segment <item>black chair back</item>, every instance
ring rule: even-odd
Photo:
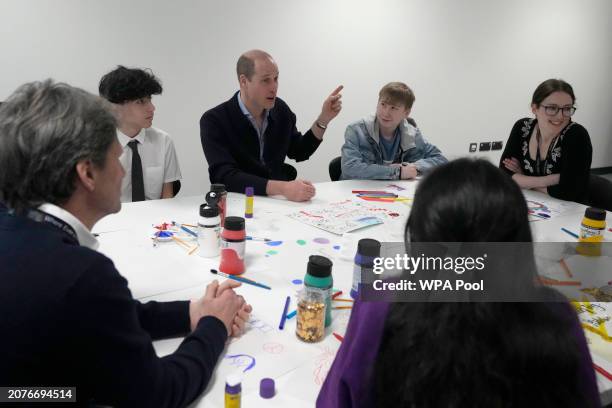
[[[597,175],[591,174],[589,180],[589,186],[587,196],[587,205],[609,211],[612,211],[612,181]]]
[[[172,182],[173,193],[173,197],[175,197],[177,195],[181,188],[181,182],[180,180],[176,180]]]
[[[282,176],[284,181],[292,181],[296,179],[297,177],[297,170],[291,165],[287,163],[283,163],[281,167]]]
[[[337,181],[340,179],[341,175],[341,156],[337,156],[339,157],[336,157],[330,161],[328,170],[331,181]]]

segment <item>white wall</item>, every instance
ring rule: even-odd
[[[612,45],[612,3],[608,0],[519,0],[505,1],[483,0],[243,0],[227,1],[99,0],[0,0],[0,101],[24,82],[50,77],[96,92],[99,78],[118,64],[151,68],[163,80],[164,94],[153,99],[157,106],[155,125],[173,135],[183,173],[183,194],[203,193],[209,186],[207,170],[200,143],[198,121],[204,111],[229,98],[237,88],[234,65],[240,53],[251,48],[264,48],[274,56],[280,68],[280,95],[298,116],[299,129],[306,130],[317,116],[324,98],[338,84],[345,85],[343,110],[327,131],[324,142],[311,160],[297,165],[301,177],[317,181],[328,181],[327,163],[339,153],[346,124],[374,111],[379,87],[392,80],[404,81],[412,87],[417,97],[413,114],[425,136],[451,158],[467,154],[469,142],[505,140],[515,119],[529,115],[529,102],[535,86],[549,77],[562,77],[575,87],[578,109],[575,119],[589,130],[594,147],[593,167],[612,166]],[[498,161],[500,152],[490,152],[487,156]]]

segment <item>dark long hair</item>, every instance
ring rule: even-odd
[[[524,407],[590,406],[584,395],[580,395],[579,384],[580,353],[576,338],[570,333],[576,322],[567,303],[393,303],[390,308],[373,374],[376,407]],[[525,201],[519,188],[496,167],[484,160],[459,159],[435,170],[422,181],[417,190],[406,231],[406,239],[415,242],[531,242]]]
[[[549,79],[539,84],[534,92],[531,103],[539,107],[543,100],[551,94],[555,92],[563,92],[567,94],[571,97],[573,104],[576,100],[575,95],[573,89],[571,85],[565,81],[561,79]]]

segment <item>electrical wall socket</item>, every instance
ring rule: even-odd
[[[469,148],[469,152],[471,152],[472,153],[477,151],[477,143],[473,142],[475,143],[470,143]]]
[[[502,141],[498,141],[496,142],[492,142],[492,150],[501,150],[503,147],[503,143]]]
[[[491,149],[491,142],[481,142],[479,147],[479,151],[490,151]]]

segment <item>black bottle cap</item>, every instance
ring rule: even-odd
[[[379,257],[380,253],[381,243],[376,240],[368,238],[358,240],[358,246],[357,251],[360,255],[364,256],[373,257]]]
[[[224,223],[224,228],[228,230],[235,231],[241,231],[245,229],[245,222],[244,218],[235,216],[230,216],[225,218]]]
[[[211,191],[206,194],[205,199],[207,204],[212,207],[217,207],[220,196],[219,193]]]
[[[210,189],[211,192],[221,193],[225,193],[226,192],[226,188],[224,184],[220,183],[213,183],[215,184],[211,184]]]
[[[601,221],[606,219],[606,212],[605,210],[593,207],[588,207],[585,211],[585,217],[589,218],[594,220]]]
[[[332,267],[332,261],[327,258],[323,256],[315,255],[311,255],[308,262],[307,267],[307,273],[312,276],[316,277],[323,278],[330,276]]]
[[[218,207],[214,206],[210,206],[207,204],[202,204],[199,209],[199,213],[201,217],[209,218],[211,217],[215,217],[219,215],[219,211]]]

